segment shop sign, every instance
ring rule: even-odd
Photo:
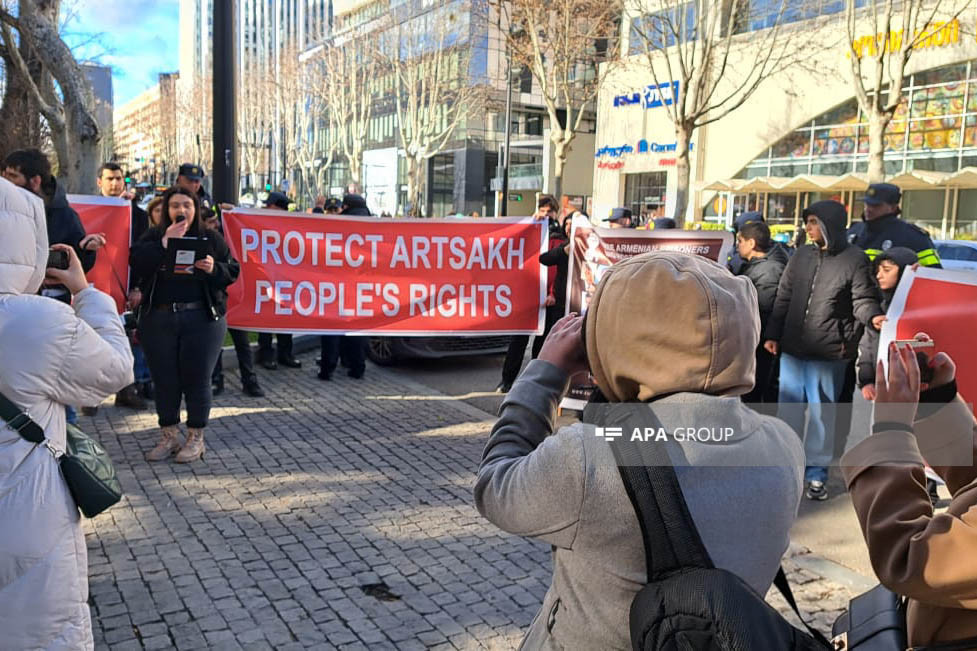
[[[635,150],[629,145],[623,145],[618,147],[604,146],[597,150],[595,154],[595,158],[599,158],[603,156],[606,156],[614,158],[619,158],[624,156],[626,154],[631,153]]]
[[[643,139],[638,141],[637,146],[637,153],[656,153],[675,152],[677,148],[677,142],[669,143],[661,143],[653,142],[649,143]],[[689,143],[689,150],[692,151],[694,147],[694,143]]]
[[[660,84],[648,84],[643,90],[616,96],[613,101],[614,107],[637,105],[643,106],[646,110],[672,104],[679,92],[680,84],[679,80]]]
[[[936,22],[921,31],[915,32],[913,49],[917,50],[959,44],[960,36],[960,22],[956,18],[949,22]],[[853,40],[848,57],[853,52],[858,59],[866,55],[871,56],[877,56],[879,48],[884,52],[899,52],[903,46],[904,30],[897,30],[886,33],[882,32],[877,34],[862,36]]]
[[[596,166],[600,169],[616,170],[624,167],[624,161],[602,161]]]

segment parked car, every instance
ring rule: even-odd
[[[943,267],[947,269],[968,270],[977,271],[977,241],[955,240],[935,240],[935,245]]]
[[[506,335],[477,336],[385,337],[371,337],[368,342],[367,357],[376,364],[386,366],[394,364],[405,359],[424,358],[428,359],[461,356],[486,355],[506,353],[511,336]]]

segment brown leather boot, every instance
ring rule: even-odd
[[[205,451],[204,438],[204,430],[201,428],[188,428],[188,435],[185,443],[176,456],[175,461],[179,463],[189,463],[203,457]]]
[[[146,460],[152,462],[165,460],[181,449],[183,442],[177,425],[161,427],[161,438],[155,447],[144,456]]]

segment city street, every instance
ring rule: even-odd
[[[141,457],[155,442],[155,416],[106,406],[81,424],[100,439],[113,456],[126,492],[123,502],[85,524],[89,549],[91,602],[97,648],[125,649],[198,648],[297,649],[301,648],[514,649],[537,609],[550,578],[549,548],[504,534],[482,519],[472,505],[470,487],[493,416],[468,404],[475,399],[487,407],[500,398],[484,395],[458,400],[427,385],[453,388],[452,395],[477,393],[458,378],[494,387],[501,357],[414,362],[390,370],[369,366],[364,381],[355,381],[338,372],[333,382],[321,382],[313,376],[315,354],[307,353],[302,370],[261,373],[268,399],[243,398],[233,373],[213,412],[204,461],[185,466],[171,463],[146,464]],[[854,591],[804,541],[795,541],[785,563],[804,611],[825,631]],[[860,541],[856,529],[835,532],[851,544]],[[835,509],[841,498],[821,506]],[[786,610],[778,595],[770,601]]]

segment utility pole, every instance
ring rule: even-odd
[[[236,204],[238,199],[239,172],[236,128],[237,31],[235,24],[237,9],[237,0],[222,0],[213,3],[214,18],[213,31],[213,94],[213,141],[214,145],[213,196],[215,202]]]

